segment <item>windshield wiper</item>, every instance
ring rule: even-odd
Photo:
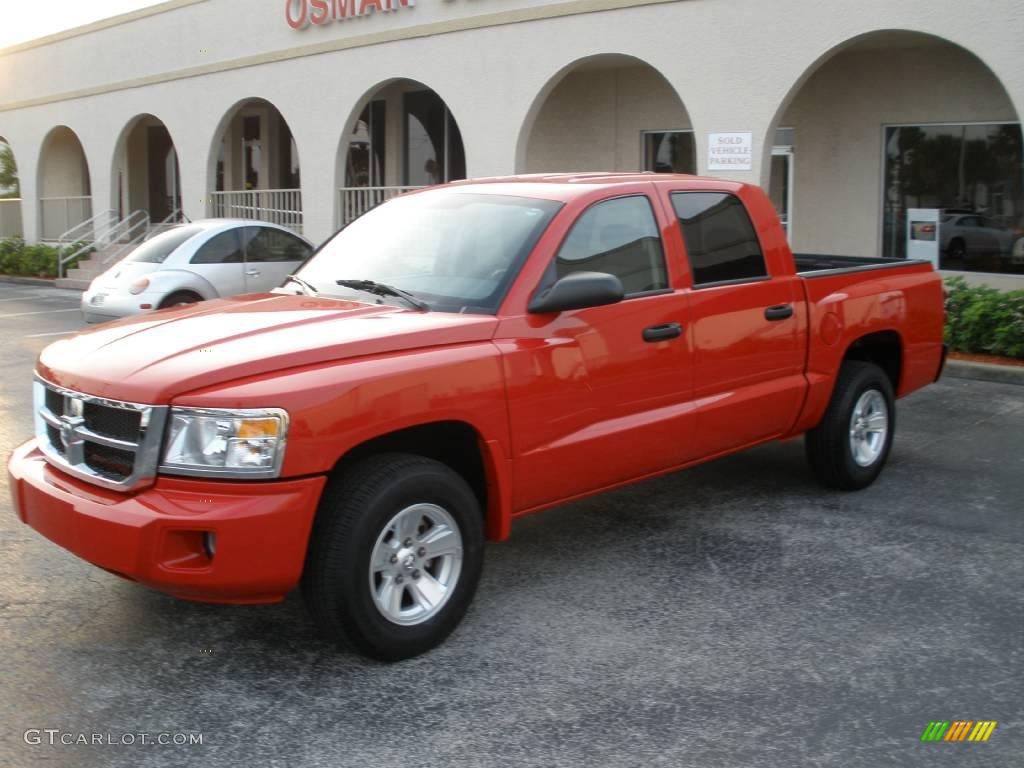
[[[318,293],[317,289],[309,283],[296,275],[292,274],[287,276],[286,283],[289,281],[296,282],[301,286],[311,295]]]
[[[415,308],[422,311],[430,311],[430,305],[408,292],[390,285],[370,280],[350,279],[342,279],[335,282],[339,285],[379,296],[389,296],[401,298]]]

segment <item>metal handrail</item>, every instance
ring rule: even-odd
[[[124,242],[121,247],[112,250],[98,262],[102,265],[119,260],[148,237],[150,229],[150,220],[148,212],[140,209],[135,211],[112,228],[109,234],[109,243]]]
[[[168,230],[180,224],[191,223],[191,219],[185,214],[181,208],[176,208],[160,222],[151,226],[147,235],[146,239],[150,239],[156,235]]]
[[[419,185],[403,185],[399,186],[347,187],[339,189],[338,208],[337,215],[340,226],[346,226],[352,221],[378,205],[396,196],[423,188]]]
[[[125,219],[112,223],[116,215],[115,211],[108,209],[64,233],[58,241],[61,248],[65,249],[79,240],[75,235],[80,231],[92,231],[93,235],[92,239],[83,241],[83,245],[76,250],[63,254],[58,261],[58,277],[65,277],[65,265],[89,251],[97,248],[102,244],[112,244],[127,236],[126,248],[133,247],[146,236],[149,226],[149,214],[141,209],[134,211]],[[106,231],[101,232],[98,226],[105,216],[108,220]],[[100,263],[105,264],[113,257],[109,256]],[[131,234],[141,227],[141,234]],[[121,253],[125,248],[120,248],[114,253]]]
[[[96,246],[101,237],[98,233],[99,225],[105,218],[109,232],[110,224],[116,214],[113,209],[108,209],[93,216],[68,230],[58,238],[58,246],[62,252],[74,243],[82,239],[82,235],[88,232],[92,234],[92,239],[83,240],[83,245],[72,252],[62,254],[58,260],[58,278],[65,277],[65,265]]]
[[[62,234],[58,239],[58,244],[63,245],[74,243],[80,239],[79,233],[91,232],[95,233],[102,219],[106,219],[108,228],[116,212],[112,209],[107,209],[74,226]],[[92,240],[95,241],[100,238],[94,234]],[[47,198],[50,199],[61,199],[59,198]]]
[[[298,187],[292,189],[242,190],[217,191],[209,193],[210,211],[214,217],[238,218],[252,220],[266,220],[301,233],[303,225],[302,192]]]

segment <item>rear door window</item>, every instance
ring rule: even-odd
[[[671,195],[673,206],[680,222],[695,285],[699,286],[724,282],[761,279],[768,276],[765,261],[758,238],[743,203],[735,195],[713,192],[678,192]]]

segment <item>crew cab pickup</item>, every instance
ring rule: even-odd
[[[300,585],[313,616],[325,633],[377,658],[393,660],[419,654],[442,641],[466,612],[481,574],[485,542],[508,538],[515,518],[769,441],[806,435],[807,456],[817,478],[828,487],[855,490],[874,482],[890,454],[895,426],[895,400],[937,380],[943,365],[943,287],[927,262],[792,254],[775,212],[761,189],[736,182],[672,175],[594,174],[514,177],[455,183],[391,199],[341,230],[283,285],[269,293],[221,299],[121,319],[52,344],[39,357],[34,384],[36,437],[17,449],[8,463],[15,506],[22,520],[56,543],[103,569],[182,598],[230,603],[273,602]]]

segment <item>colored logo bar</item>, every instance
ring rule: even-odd
[[[977,742],[988,741],[998,721],[931,721],[920,738],[922,742],[957,742],[968,741]]]

